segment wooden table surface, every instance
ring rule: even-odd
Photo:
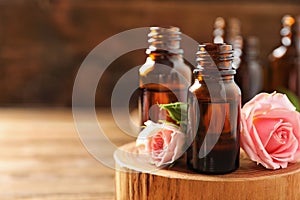
[[[50,109],[44,108],[0,108],[0,200],[17,199],[39,199],[72,200],[81,199],[85,200],[96,199],[114,199],[115,195],[114,170],[107,167],[102,164],[90,155],[81,142],[74,123],[71,109],[61,108]],[[112,121],[112,117],[106,112],[102,111],[101,123],[105,123],[107,128],[111,130],[111,140],[118,146],[133,140],[130,137],[124,136]]]

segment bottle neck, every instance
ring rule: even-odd
[[[242,56],[242,61],[251,61],[256,60],[258,59],[259,51],[259,42],[258,38],[254,36],[250,36],[250,37],[244,39],[244,50]]]
[[[154,56],[159,55],[157,56],[166,55],[173,55],[178,54],[182,55],[183,51],[180,47],[181,33],[179,28],[175,27],[166,28],[156,27],[152,27],[150,28],[150,32],[148,35],[149,40],[148,38],[149,47],[146,51],[147,54],[150,55]]]
[[[205,43],[207,44],[199,45],[199,49],[197,52],[197,58],[196,60],[198,64],[196,69],[194,71],[194,76],[198,78],[199,76],[202,77],[209,77],[216,78],[221,77],[232,76],[235,74],[235,70],[232,65],[233,57],[233,52],[232,45],[222,44],[217,44]]]

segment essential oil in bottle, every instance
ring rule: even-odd
[[[178,102],[187,102],[187,91],[190,84],[192,75],[191,68],[184,62],[183,55],[183,51],[180,47],[181,33],[178,27],[163,28],[159,27],[151,27],[148,36],[149,47],[146,52],[148,56],[145,63],[139,68],[139,77],[140,81],[139,88],[140,92],[139,107],[141,119],[141,125],[143,125],[145,121],[150,120],[157,122],[160,120],[173,121],[168,116],[166,111],[159,108],[158,104],[164,104]]]
[[[234,81],[235,70],[232,66],[233,56],[232,46],[225,44],[214,44],[208,43],[200,45],[197,54],[197,67],[194,71],[195,80],[193,84],[189,89],[188,100],[188,139],[191,144],[188,150],[187,157],[187,165],[191,169],[201,173],[214,174],[222,174],[231,172],[235,170],[239,167],[239,159],[240,141],[239,137],[240,131],[240,117],[241,95],[240,89]]]

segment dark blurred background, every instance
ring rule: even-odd
[[[300,1],[294,0],[268,0],[258,1],[202,0],[175,1],[141,0],[107,0],[101,1],[87,0],[0,0],[0,106],[72,106],[72,87],[78,69],[84,59],[91,50],[104,40],[113,35],[132,28],[160,25],[165,26],[171,25],[180,27],[182,31],[199,42],[212,42],[213,21],[220,16],[225,18],[236,17],[240,19],[242,27],[242,36],[248,36],[253,35],[258,37],[260,41],[260,57],[263,65],[267,65],[268,54],[276,47],[280,45],[280,39],[281,19],[284,14],[290,14],[295,15],[300,14]],[[96,106],[108,106],[110,102],[110,97],[114,84],[122,74],[132,67],[142,64],[146,57],[143,49],[122,56],[112,63],[100,80],[107,86],[96,94]]]

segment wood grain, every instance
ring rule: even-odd
[[[84,147],[80,140],[73,121],[72,113],[70,109],[22,109],[0,108],[0,200],[29,199],[77,200],[114,199],[114,170],[110,169],[103,165],[91,156]],[[100,110],[99,117],[105,128],[111,130],[109,137],[117,146],[129,140],[120,131],[113,122],[112,117],[105,111]]]
[[[129,152],[136,152],[135,143],[129,143],[121,148],[125,151],[120,151],[115,154],[117,168],[119,169],[116,173],[116,197],[118,200],[129,199],[204,199],[202,200],[210,199],[249,199],[253,200],[258,199],[268,199],[272,200],[281,199],[300,199],[300,190],[299,186],[300,176],[300,163],[294,164],[289,164],[289,168],[277,170],[267,170],[251,161],[246,157],[244,153],[241,153],[241,164],[239,169],[235,172],[223,175],[209,175],[199,174],[189,170],[185,166],[182,162],[178,162],[173,166],[167,169],[154,170],[145,172],[143,168],[137,169],[138,164],[132,164],[132,161],[129,166],[130,159],[135,160],[138,154],[133,153],[131,158]],[[125,163],[123,158],[125,156]]]

